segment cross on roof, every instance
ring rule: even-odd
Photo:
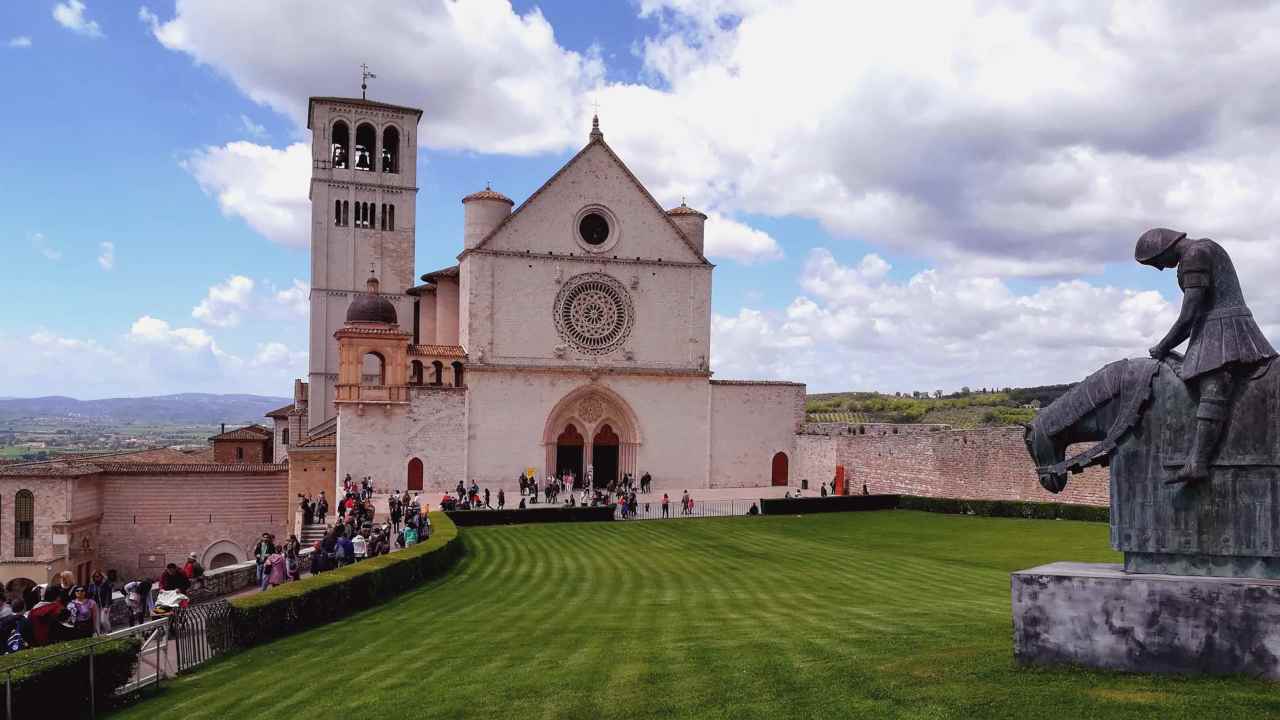
[[[376,79],[376,75],[370,72],[367,64],[363,63],[361,64],[362,74],[362,82],[361,86],[362,92],[362,99],[367,99],[366,93],[367,89],[367,79]]]

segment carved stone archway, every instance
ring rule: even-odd
[[[563,458],[558,450],[560,437],[571,424],[584,440],[582,468],[593,465],[595,444],[597,437],[609,447],[609,465],[618,479],[624,474],[637,475],[636,469],[638,453],[642,440],[638,419],[628,403],[617,393],[604,385],[593,383],[572,391],[559,401],[548,415],[543,434],[543,443],[546,450],[546,473],[555,474]]]

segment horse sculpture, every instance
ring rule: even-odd
[[[1231,410],[1207,481],[1189,484],[1175,481],[1175,471],[1187,461],[1191,423],[1195,422],[1197,399],[1180,376],[1180,357],[1175,354],[1159,361],[1147,358],[1121,360],[1102,367],[1039,413],[1026,428],[1025,440],[1043,486],[1052,493],[1062,492],[1072,474],[1092,465],[1110,466],[1111,545],[1124,553],[1126,572],[1237,577],[1280,578],[1280,371],[1271,372],[1275,359],[1248,370],[1235,382]],[[1068,456],[1070,445],[1092,443],[1085,451]]]

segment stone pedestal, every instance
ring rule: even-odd
[[[1024,664],[1068,663],[1107,669],[1137,672],[1208,674],[1246,674],[1280,681],[1280,580],[1140,574],[1126,574],[1120,565],[1058,562],[1011,574],[1015,659]]]

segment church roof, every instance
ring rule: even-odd
[[[450,345],[419,344],[409,346],[409,355],[422,355],[434,357],[443,357],[466,358],[466,351],[462,346]]]
[[[454,265],[449,267],[426,273],[419,278],[425,282],[433,282],[440,278],[455,278],[459,277],[459,265]]]
[[[486,186],[484,190],[478,191],[465,196],[462,200],[463,203],[478,200],[495,200],[505,202],[514,206],[514,201],[500,192],[494,191],[490,188]]]
[[[402,106],[359,98],[350,98],[330,96],[314,96],[309,99],[309,104],[307,128],[312,129],[311,116],[311,109],[318,103],[341,103],[350,105],[363,106],[375,109],[392,110],[412,114],[420,118],[423,113],[422,109],[406,106]]]
[[[703,213],[695,209],[688,207],[683,200],[681,205],[666,211],[669,216],[686,216],[688,215],[701,216],[704,220],[708,217]]]
[[[287,405],[269,412],[265,414],[265,417],[275,418],[279,418],[283,419],[289,416],[290,412],[294,410],[295,406],[293,403]]]
[[[262,426],[255,424],[223,432],[210,438],[210,441],[255,441],[270,440],[274,432]]]
[[[406,294],[417,296],[426,293],[432,293],[436,292],[436,285],[429,283],[426,283],[414,286],[406,290]]]
[[[593,126],[588,143],[535,191],[509,215],[483,238],[479,242],[473,250],[483,249],[487,243],[526,208],[593,147],[598,146],[621,167],[625,175],[640,192],[643,197],[665,218],[671,228],[703,264],[711,265],[704,255],[667,213],[629,168],[604,140],[598,125],[598,119],[593,117]],[[465,249],[459,257],[471,251]]]
[[[388,299],[379,292],[377,278],[371,277],[368,282],[366,292],[355,297],[347,309],[346,322],[374,322],[394,325],[398,323],[398,319],[395,307]]]

